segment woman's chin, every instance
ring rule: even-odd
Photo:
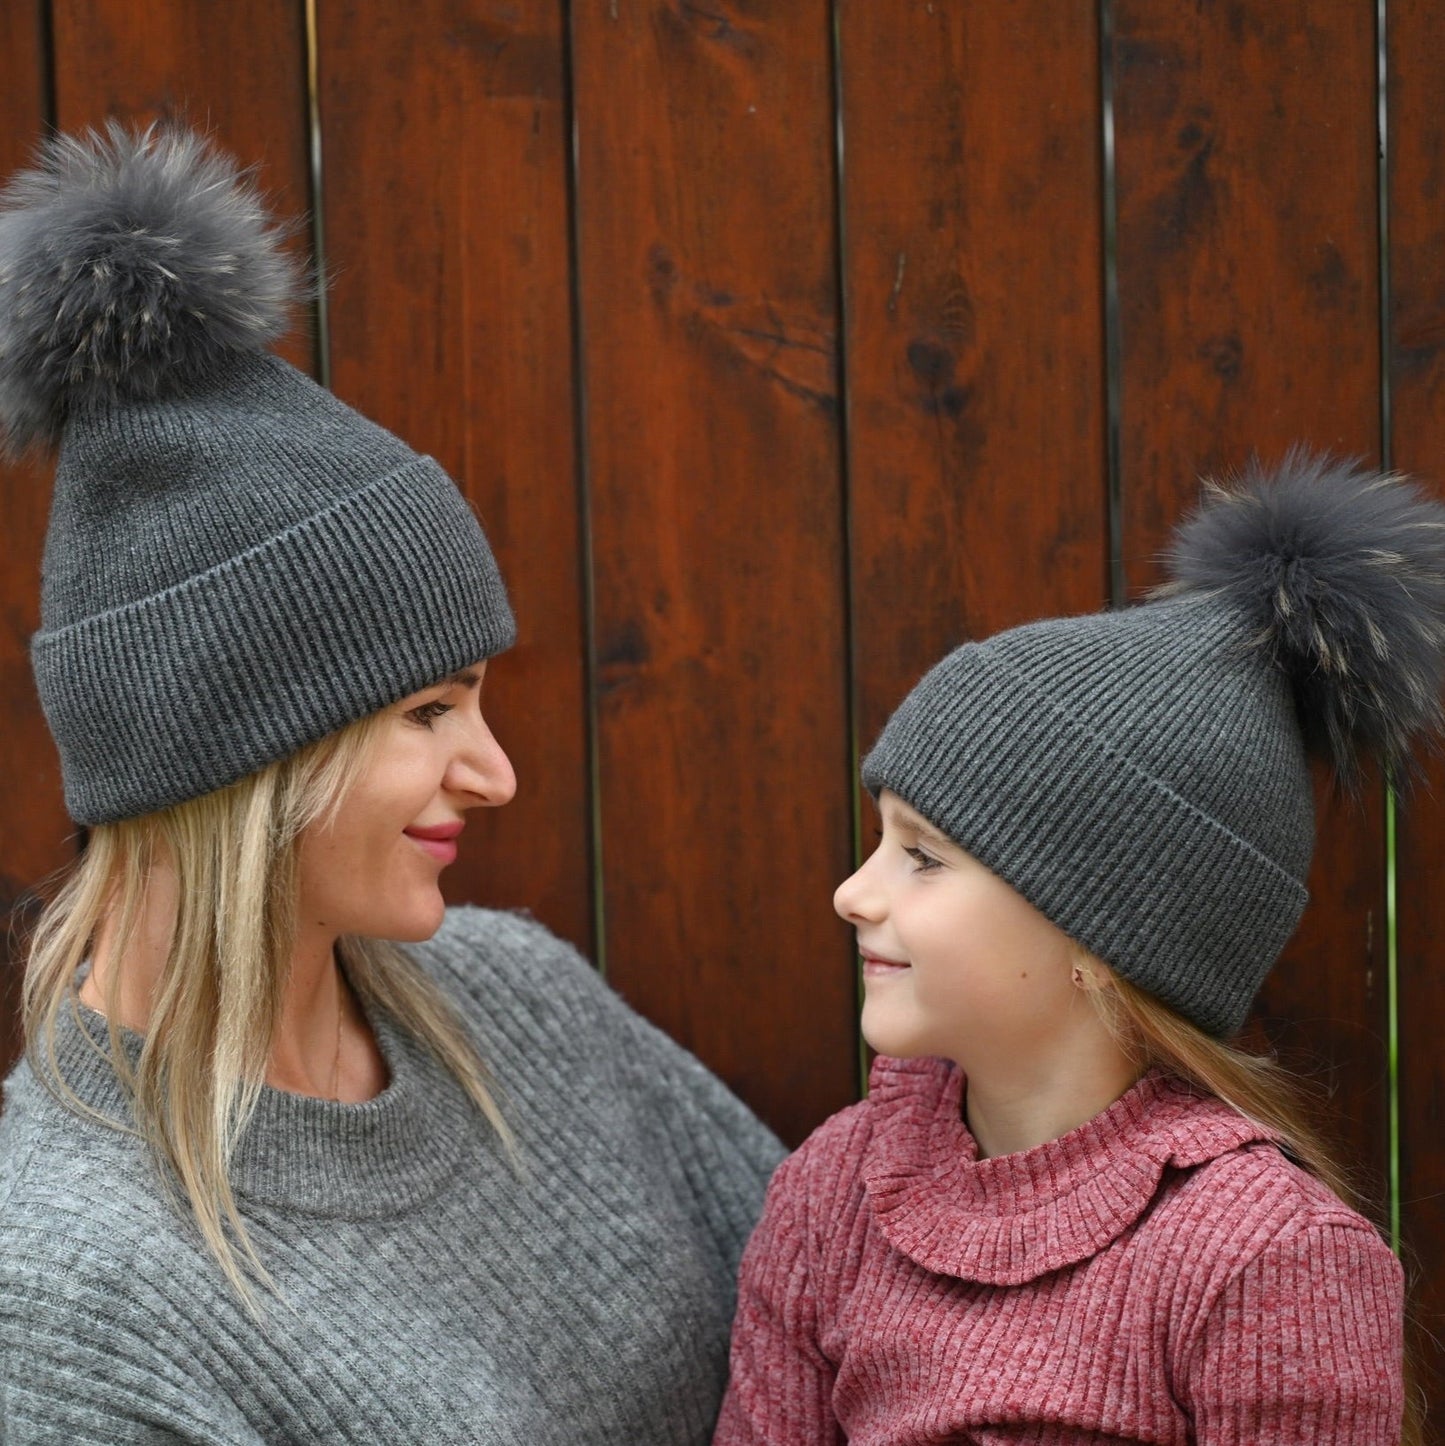
[[[432,938],[441,926],[445,916],[446,904],[438,888],[430,898],[410,901],[407,906],[370,919],[368,928],[349,932],[362,933],[369,937],[400,943],[422,943]]]

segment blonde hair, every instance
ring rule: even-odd
[[[1350,1207],[1368,1216],[1364,1201],[1316,1121],[1322,1110],[1302,1081],[1276,1060],[1209,1035],[1143,989],[1123,978],[1077,944],[1080,964],[1105,978],[1108,986],[1086,990],[1117,1043],[1141,1071],[1155,1066],[1220,1101],[1277,1136],[1284,1153],[1324,1184]],[[1415,1382],[1418,1372],[1415,1355],[1407,1342],[1404,1359],[1405,1409],[1400,1446],[1423,1446],[1424,1411]]]
[[[23,985],[26,1052],[38,1076],[69,1106],[108,1125],[133,1130],[152,1147],[165,1189],[183,1194],[209,1250],[248,1309],[258,1309],[250,1277],[274,1289],[242,1222],[228,1175],[232,1154],[260,1096],[285,993],[295,938],[299,843],[307,826],[331,818],[367,754],[380,715],[373,715],[226,788],[137,819],[93,827],[86,849],[35,926]],[[110,1118],[82,1102],[59,1070],[55,1030],[61,1009],[78,1010],[77,978],[103,927],[118,957],[133,937],[153,869],[162,858],[174,869],[179,893],[175,923],[138,1058],[133,1065],[120,1034],[118,970],[110,969],[105,995],[110,1061],[132,1106],[133,1126]],[[455,1077],[511,1151],[513,1139],[492,1095],[487,1069],[444,995],[400,948],[382,940],[343,936],[336,949],[346,977],[361,999],[387,1012]]]

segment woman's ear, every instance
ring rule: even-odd
[[[1093,992],[1112,988],[1113,978],[1109,970],[1091,957],[1081,951],[1074,962],[1071,973],[1071,980],[1074,986],[1086,992]]]

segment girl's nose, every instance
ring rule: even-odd
[[[876,922],[880,916],[881,903],[871,883],[868,866],[867,861],[837,886],[833,900],[835,910],[841,918],[850,923],[867,922]]]
[[[500,806],[509,802],[516,793],[516,777],[510,760],[484,720],[477,719],[476,734],[468,747],[453,759],[448,769],[446,784],[454,792],[471,794],[484,806]]]

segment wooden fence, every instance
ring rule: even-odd
[[[949,646],[1031,617],[1122,602],[1156,580],[1160,545],[1206,473],[1301,440],[1440,478],[1445,430],[1445,6],[1417,0],[1089,0],[228,0],[8,0],[0,9],[0,170],[21,164],[42,132],[123,117],[185,114],[258,168],[280,211],[315,216],[307,237],[331,284],[287,354],[450,469],[482,514],[513,592],[522,638],[489,680],[490,712],[522,780],[516,803],[481,824],[451,878],[454,897],[527,907],[594,957],[633,1002],[700,1054],[792,1141],[860,1090],[852,942],[829,900],[872,826],[855,788],[856,757],[913,679]],[[1262,1028],[1329,1079],[1367,1187],[1416,1253],[1425,1322],[1445,1326],[1445,1193],[1441,851],[1445,822],[1441,776],[1400,808],[1392,846],[1379,786],[1356,808],[1324,807],[1311,913],[1263,995]],[[7,559],[0,573],[0,876],[12,901],[74,849],[27,666],[48,489],[36,467],[2,474]]]

